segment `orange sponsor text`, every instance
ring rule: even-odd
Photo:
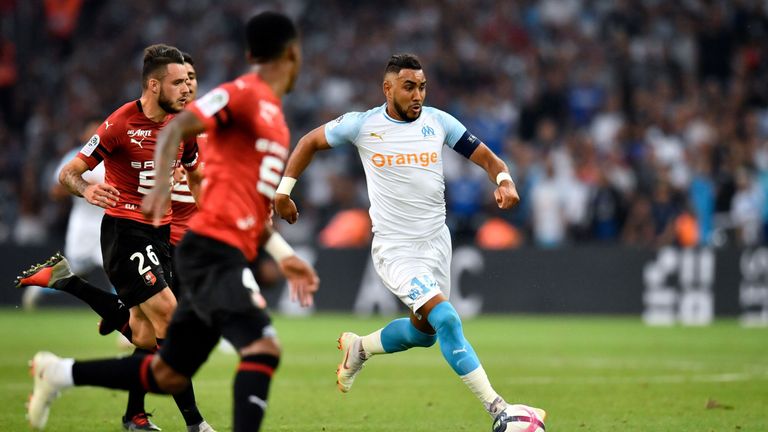
[[[377,153],[371,156],[371,160],[376,167],[393,166],[418,165],[425,167],[438,162],[438,156],[437,152],[423,152],[421,153],[395,154],[385,155]]]

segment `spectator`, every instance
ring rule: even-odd
[[[396,51],[415,51],[430,68],[429,102],[471,124],[498,154],[509,161],[523,201],[517,210],[502,217],[526,232],[542,224],[535,219],[533,200],[547,158],[554,159],[555,188],[565,199],[566,232],[562,242],[585,243],[597,235],[587,210],[590,196],[605,199],[605,186],[619,191],[627,213],[610,241],[647,245],[647,224],[636,216],[644,213],[659,180],[667,181],[670,195],[687,197],[699,228],[699,243],[711,244],[711,233],[724,228],[732,213],[742,214],[743,193],[738,201],[735,174],[739,165],[757,164],[761,183],[768,185],[768,81],[768,55],[764,42],[768,33],[768,8],[759,1],[718,2],[690,0],[684,2],[628,1],[533,0],[522,2],[425,0],[405,19],[392,0],[377,2],[267,0],[256,5],[246,0],[181,2],[70,0],[4,3],[0,7],[0,239],[40,242],[62,234],[63,220],[38,198],[45,196],[44,181],[22,171],[40,171],[61,155],[58,146],[79,128],[78,119],[108,114],[140,86],[134,78],[141,47],[161,40],[191,51],[204,71],[201,91],[242,69],[239,20],[260,7],[282,10],[295,17],[309,37],[302,46],[307,71],[284,106],[296,137],[335,114],[378,103],[378,95],[366,91],[380,71],[380,60]],[[342,209],[334,178],[348,175],[355,184],[363,174],[354,156],[333,153],[318,156],[311,170],[312,181],[303,183],[296,192],[303,195],[302,223],[290,232],[298,240],[314,242],[326,223]],[[449,204],[458,230],[468,241],[493,213],[472,198],[479,194],[470,178],[446,166]],[[527,244],[539,244],[536,235],[523,235]],[[40,27],[42,21],[47,31],[25,32],[21,30]],[[702,171],[699,158],[707,158],[708,170]],[[661,205],[655,201],[652,213],[660,216]],[[91,61],[93,52],[100,53],[100,62]],[[661,243],[675,241],[673,232]],[[763,219],[768,222],[767,203]]]

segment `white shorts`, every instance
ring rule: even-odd
[[[100,242],[99,225],[94,227],[90,227],[86,230],[80,229],[68,229],[65,242],[64,255],[69,262],[73,273],[80,275],[85,275],[95,269],[99,269],[103,267],[102,255]]]
[[[445,225],[442,230],[432,238],[426,240],[396,241],[381,239],[374,237],[372,244],[372,255],[374,267],[386,287],[398,297],[414,313],[429,300],[436,295],[441,293],[448,299],[450,294],[450,266],[452,254],[452,248],[449,228]]]

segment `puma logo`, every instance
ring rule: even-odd
[[[260,407],[262,410],[266,410],[267,406],[267,402],[264,400],[255,395],[250,395],[248,398],[248,402],[249,402]]]

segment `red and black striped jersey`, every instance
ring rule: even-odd
[[[171,196],[172,217],[171,224],[171,234],[170,243],[175,246],[187,231],[189,221],[196,212],[198,208],[190,190],[186,176],[174,184],[172,189]],[[203,166],[201,150],[204,146],[208,135],[204,133],[197,136],[198,152],[199,167]]]
[[[156,168],[154,164],[154,153],[156,141],[159,132],[173,117],[169,114],[163,122],[154,122],[144,115],[140,101],[136,100],[125,104],[109,116],[99,127],[96,133],[84,146],[78,155],[92,169],[103,160],[105,168],[105,182],[120,191],[120,199],[117,206],[106,210],[106,214],[117,217],[148,224],[152,222],[145,219],[141,212],[142,197],[155,185]],[[181,163],[189,171],[197,168],[197,144],[194,139],[186,143],[180,143],[178,155],[171,166],[160,171],[165,175],[172,175],[173,169]],[[160,222],[166,224],[171,222],[171,209]]]

